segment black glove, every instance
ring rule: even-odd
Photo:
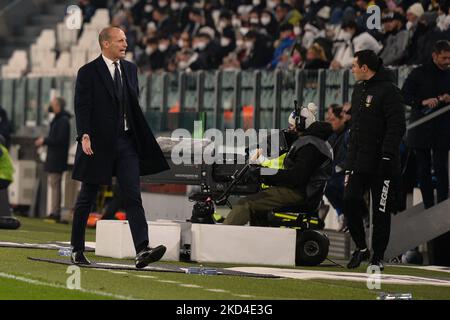
[[[385,180],[390,180],[392,179],[394,175],[394,171],[392,161],[390,158],[384,157],[383,157],[380,164],[379,169],[379,175]]]
[[[261,167],[258,165],[250,165],[248,170],[243,177],[242,182],[246,184],[249,183],[258,183],[261,179]]]

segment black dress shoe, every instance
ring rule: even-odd
[[[154,248],[147,248],[143,250],[136,255],[135,262],[136,268],[142,268],[146,267],[149,263],[155,262],[161,259],[166,251],[166,247],[162,245],[161,245]]]
[[[79,251],[77,252],[72,252],[71,257],[71,261],[73,264],[80,265],[90,265],[91,263],[86,257],[83,252],[84,251]]]

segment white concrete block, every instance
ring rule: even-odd
[[[289,266],[295,266],[296,231],[294,229],[280,228],[218,225],[196,224],[192,224],[191,260],[199,262],[209,262],[232,263]]]
[[[106,220],[101,220],[97,222],[96,231],[96,246],[95,255],[116,258],[134,258],[136,254],[133,243],[128,221]],[[179,261],[181,230],[180,225],[176,223],[164,222],[148,222],[150,246],[154,247],[161,244],[167,246],[167,251],[161,260],[172,261]]]

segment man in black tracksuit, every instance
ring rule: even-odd
[[[449,196],[449,161],[450,139],[450,113],[448,111],[408,131],[407,145],[414,150],[417,166],[417,175],[423,200],[424,207],[428,209],[438,203],[445,201]],[[450,104],[450,41],[442,40],[435,43],[431,60],[412,71],[406,80],[402,89],[406,104],[412,106],[410,121],[412,123]],[[437,265],[450,265],[450,231],[428,243],[428,251],[430,255],[430,263]],[[436,200],[434,193],[434,187],[432,170],[436,179]]]
[[[372,50],[364,50],[356,53],[351,70],[357,81],[352,96],[352,123],[350,134],[348,152],[345,165],[346,169],[344,201],[344,213],[347,219],[349,230],[357,248],[347,266],[349,268],[357,268],[362,261],[369,259],[370,253],[367,247],[360,203],[366,190],[370,189],[372,194],[373,212],[373,223],[374,227],[372,240],[373,254],[370,264],[378,267],[383,270],[382,260],[389,240],[390,232],[390,214],[395,212],[395,181],[400,172],[399,146],[406,129],[403,99],[399,89],[394,85],[393,74],[382,66],[382,62]]]
[[[332,133],[332,129],[329,123],[316,121],[314,117],[307,108],[302,108],[301,115],[306,121],[302,129],[292,123],[293,116],[290,117],[290,132],[295,136],[283,163],[284,168],[273,175],[261,175],[262,181],[271,187],[267,189],[239,200],[225,219],[224,224],[233,225],[243,225],[251,221],[252,224],[264,225],[269,212],[276,208],[299,206],[310,212],[314,212],[322,199],[326,183],[331,176],[333,155],[332,149],[327,140]]]

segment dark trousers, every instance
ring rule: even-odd
[[[0,189],[7,189],[8,187],[11,183],[11,181],[2,179],[0,179]]]
[[[241,199],[236,203],[224,221],[224,224],[229,225],[244,225],[251,221],[251,224],[261,226],[267,224],[267,217],[269,212],[274,209],[290,206],[301,206],[305,201],[305,199],[299,191],[290,188],[278,186],[273,186],[265,190]]]
[[[148,227],[141,199],[139,163],[138,156],[131,137],[127,134],[124,134],[118,138],[117,145],[117,155],[115,161],[115,170],[123,198],[129,224],[135,248],[137,253],[147,246],[149,242],[148,235]],[[96,184],[82,183],[81,189],[76,203],[73,221],[71,243],[73,247],[73,251],[83,251],[85,248],[85,230],[90,211],[95,201],[99,186]]]
[[[344,183],[344,176],[338,175],[340,176],[333,177],[331,178],[326,187],[325,191],[325,195],[329,201],[330,203],[336,211],[339,216],[343,213]]]
[[[395,188],[391,181],[387,186],[382,178],[374,175],[353,173],[348,179],[344,194],[344,213],[346,217],[349,231],[358,249],[367,248],[365,230],[363,220],[364,211],[361,205],[363,201],[365,192],[370,189],[372,196],[373,218],[373,232],[372,245],[375,258],[384,259],[384,253],[388,244],[390,235],[391,212],[395,209],[393,207]]]
[[[449,157],[449,151],[446,149],[415,149],[417,168],[417,173],[424,204],[425,208],[431,208],[435,203],[434,190],[432,180],[432,176],[431,172],[433,167],[436,179],[437,203],[441,202],[448,199],[449,187],[448,165]]]

